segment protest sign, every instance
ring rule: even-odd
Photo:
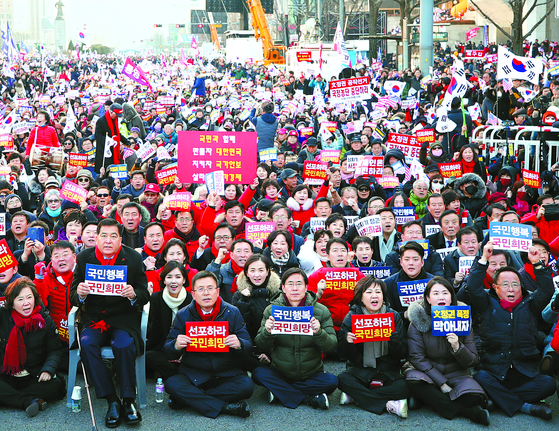
[[[128,177],[128,169],[126,164],[119,164],[117,165],[111,165],[109,168],[110,176],[116,179],[116,178],[121,179],[127,179]]]
[[[337,128],[337,123],[333,121],[323,121],[321,124],[321,128],[327,130],[332,133],[336,133],[335,132]]]
[[[144,162],[154,155],[156,154],[156,149],[148,142],[143,143],[136,151],[137,158]]]
[[[248,184],[252,182],[255,176],[257,161],[257,134],[253,132],[214,132],[192,131],[179,131],[178,136],[178,176],[186,183],[204,183],[206,174],[218,170],[223,170],[226,183],[237,184]]]
[[[410,164],[414,160],[419,160],[421,145],[417,140],[415,136],[401,134],[395,133],[389,133],[387,144],[389,149],[400,149],[404,154],[406,163]]]
[[[86,266],[85,282],[90,290],[90,294],[94,295],[115,296],[121,296],[122,290],[125,288],[127,280],[127,266],[122,266],[116,265],[112,266],[102,265],[95,265],[87,263]]]
[[[310,230],[313,235],[317,230],[323,229],[322,230],[326,229],[325,228],[325,222],[327,218],[328,217],[311,217],[310,222]]]
[[[65,181],[62,186],[60,192],[60,196],[64,199],[74,203],[79,204],[87,199],[88,190],[70,181]]]
[[[460,162],[453,162],[449,163],[440,163],[438,164],[441,175],[445,178],[455,177],[457,178],[462,176],[462,167]]]
[[[358,164],[359,160],[366,156],[360,155],[350,155],[348,156],[347,157],[347,171],[350,172],[354,172]]]
[[[357,269],[353,268],[325,268],[324,278],[326,282],[327,288],[332,291],[349,290],[353,291],[359,277]]]
[[[450,254],[459,247],[446,247],[448,248],[438,249],[437,250],[437,251],[441,257],[441,258],[444,262],[445,257]]]
[[[434,143],[435,141],[435,130],[433,129],[421,129],[423,130],[418,130],[415,132],[417,141],[420,145],[426,142],[430,143]]]
[[[216,171],[205,175],[207,176],[205,177],[206,185],[208,192],[215,191],[218,195],[223,196],[225,195],[224,171]]]
[[[459,272],[464,274],[467,275],[470,273],[471,267],[472,266],[475,259],[475,256],[461,256],[459,259]]]
[[[366,276],[371,275],[375,278],[380,279],[384,279],[388,278],[391,274],[392,267],[390,266],[379,266],[377,267],[360,267],[359,270],[362,274]]]
[[[512,223],[491,222],[489,231],[490,239],[496,249],[509,250],[514,250],[528,252],[532,244],[532,234],[531,227]]]
[[[380,314],[364,315],[351,314],[352,332],[357,339],[353,343],[358,343],[380,341],[388,341],[393,332],[395,332],[395,324],[394,313],[378,313]]]
[[[277,160],[277,149],[275,148],[269,148],[259,152],[259,154],[260,162],[273,161]]]
[[[11,170],[10,166],[6,165],[0,165],[0,175],[4,176],[8,176],[11,175]]]
[[[4,147],[5,149],[9,148],[13,148],[13,139],[11,134],[7,133],[4,133],[0,134],[0,147]]]
[[[424,249],[424,259],[427,259],[429,255],[429,240],[424,239],[420,240],[411,240],[421,245]],[[405,241],[401,242],[398,242],[397,247],[398,245],[398,249],[402,247],[402,246],[411,241]]]
[[[0,242],[0,272],[3,272],[9,269],[18,265],[18,264],[5,239],[1,239]]]
[[[313,335],[311,320],[313,316],[313,306],[291,307],[287,307],[275,305],[272,305],[271,317],[275,319],[271,334],[278,334],[303,335]]]
[[[73,153],[69,153],[69,163],[68,161],[69,166],[71,166],[86,167],[87,165],[89,156],[87,154]]]
[[[384,157],[380,156],[381,157],[371,156],[368,155],[361,158],[358,162],[355,169],[355,177],[361,176],[365,176],[382,177],[383,173],[384,161]]]
[[[321,185],[329,177],[327,172],[328,168],[328,163],[321,161],[319,162],[315,161],[304,161],[303,178],[308,179],[307,183],[310,185]]]
[[[340,163],[340,156],[341,150],[322,150],[320,154],[320,160],[323,162],[330,162],[335,165]]]
[[[458,336],[466,336],[470,334],[471,314],[470,306],[432,306],[431,310],[433,326],[432,333],[433,336],[445,336],[450,333],[453,333]]]
[[[245,226],[245,238],[252,243],[256,241],[261,239],[265,241],[271,233],[276,229],[274,222],[248,222]]]
[[[385,189],[389,189],[398,187],[400,185],[398,177],[394,176],[385,176],[383,175],[382,177],[378,179],[378,183]]]
[[[190,192],[183,192],[181,193],[174,193],[167,197],[167,208],[171,211],[186,211],[190,210],[192,196]]]
[[[177,167],[175,163],[173,166],[169,166],[164,169],[155,172],[156,179],[158,184],[162,185],[166,185],[173,184],[177,176]]]
[[[190,337],[191,342],[186,349],[187,352],[229,352],[229,347],[224,345],[224,341],[229,334],[229,321],[197,321],[195,322],[186,322],[186,336]]]
[[[404,282],[398,282],[397,285],[401,306],[408,307],[411,303],[423,298],[423,293],[427,284],[430,281],[427,279],[420,280],[415,280]]]
[[[1,213],[0,216],[0,236],[2,236],[2,237],[6,235],[6,213]]]
[[[413,207],[392,207],[395,217],[397,226],[398,225],[402,225],[408,222],[408,221],[415,220],[415,208]]]
[[[441,227],[440,225],[436,225],[430,224],[428,225],[424,225],[425,229],[425,236],[427,237],[431,235],[435,234],[441,231]]]
[[[525,185],[532,188],[539,189],[541,186],[541,179],[540,174],[541,173],[524,169],[522,171],[522,178]]]
[[[363,100],[369,99],[371,96],[370,79],[367,75],[363,77],[359,77],[347,79],[335,80],[329,81],[329,85],[330,103],[339,103]]]
[[[486,56],[486,51],[484,50],[464,50],[463,58],[467,60],[467,59],[480,60],[484,59]]]
[[[369,235],[378,236],[382,235],[382,227],[381,220],[379,215],[374,215],[358,219],[354,224],[357,230],[359,236],[365,236]]]

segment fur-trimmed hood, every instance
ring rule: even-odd
[[[148,224],[151,220],[151,216],[147,208],[140,204],[142,218],[142,222]],[[109,216],[113,218],[114,218],[117,209],[116,205],[114,205],[110,212]]]
[[[474,173],[468,173],[455,180],[452,185],[454,189],[462,199],[464,195],[460,189],[460,186],[468,182],[472,182],[476,185],[477,189],[476,194],[472,198],[476,199],[480,199],[485,198],[486,194],[486,186],[481,177]]]
[[[304,202],[302,206],[292,197],[291,197],[287,199],[286,203],[287,207],[294,211],[306,211],[313,207],[313,200],[309,198]]]
[[[419,331],[423,333],[428,332],[431,328],[432,320],[431,316],[428,316],[425,310],[424,305],[424,297],[410,304],[408,311],[409,321],[414,324],[415,328]],[[468,304],[466,304],[458,300],[457,305],[464,306]]]
[[[281,281],[279,276],[274,272],[270,270],[270,275],[266,288],[269,293],[269,297],[276,295],[281,289]],[[240,293],[244,290],[247,290],[252,293],[252,284],[248,280],[247,276],[242,271],[237,278],[237,288]]]

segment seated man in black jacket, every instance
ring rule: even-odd
[[[468,256],[476,256],[480,247],[476,232],[472,227],[464,227],[457,232],[457,242],[458,248],[444,258],[444,277],[451,282],[456,290],[457,292],[459,290],[466,277],[465,273],[459,271],[460,265],[460,258]]]

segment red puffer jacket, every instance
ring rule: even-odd
[[[33,129],[32,129],[30,133],[26,151],[26,155],[30,155],[34,144],[36,144],[41,147],[60,147],[60,145],[56,131],[54,127],[48,125],[43,127],[37,126]]]

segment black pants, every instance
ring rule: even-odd
[[[480,404],[483,401],[481,395],[473,394],[466,394],[461,396],[453,401],[450,399],[449,395],[441,392],[440,389],[431,384],[422,381],[420,382],[410,382],[411,389],[414,397],[421,399],[424,403],[432,408],[436,412],[443,417],[450,420],[451,419],[460,413],[465,415],[464,409],[470,408]]]
[[[38,398],[42,399],[46,401],[53,400],[58,400],[65,395],[65,380],[61,377],[54,377],[47,381],[43,382],[38,382],[38,377],[33,375],[22,377],[15,377],[4,375],[0,375],[0,404],[21,409],[27,408],[33,399]]]
[[[370,412],[377,414],[381,414],[386,406],[387,401],[405,399],[409,397],[411,393],[409,386],[405,379],[388,380],[383,382],[384,386],[370,389],[370,379],[365,379],[348,371],[344,371],[338,377],[338,388],[353,398],[360,407]]]
[[[146,369],[154,371],[160,375],[164,381],[178,373],[180,364],[177,362],[173,362],[168,360],[162,351],[158,350],[151,350],[146,352]]]

